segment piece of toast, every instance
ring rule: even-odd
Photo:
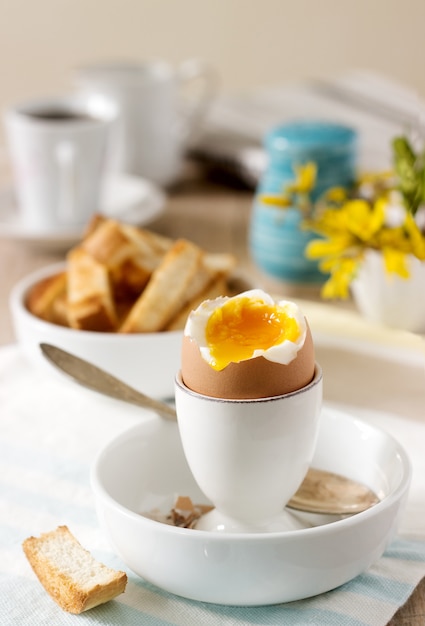
[[[84,330],[90,330],[102,332],[115,330],[118,323],[107,267],[96,260],[82,248],[76,247],[67,254],[67,295],[69,324],[73,328]]]
[[[231,254],[213,253],[207,253],[203,252],[198,265],[197,270],[186,290],[181,304],[182,308],[189,302],[195,298],[210,285],[215,282],[221,277],[228,275],[234,265],[234,258]]]
[[[82,240],[84,240],[88,237],[103,223],[109,218],[99,213],[95,213],[90,219],[84,229],[82,236]]]
[[[23,550],[33,570],[47,592],[62,609],[71,613],[78,614],[108,601],[125,591],[127,576],[125,572],[114,570],[95,560],[91,554],[85,549],[81,545],[66,526],[60,526],[56,529],[43,534],[39,537],[29,537],[23,543]]]
[[[197,271],[203,271],[202,264],[203,251],[191,242],[182,239],[176,241],[172,248],[168,251],[159,267],[154,272],[148,284],[132,308],[118,331],[125,333],[148,332],[158,332],[164,329],[186,302],[186,293],[189,289],[191,281],[196,279]]]
[[[35,284],[26,296],[26,306],[31,313],[44,320],[58,324],[67,325],[67,318],[63,308],[57,307],[58,303],[62,304],[66,296],[67,276],[65,271],[48,277]]]
[[[161,263],[153,273],[147,286],[131,309],[127,317],[121,325],[119,331],[124,333],[145,332],[155,332],[180,328],[183,320],[187,314],[189,304],[199,299],[200,294],[205,293],[209,287],[218,289],[215,293],[222,292],[223,288],[219,281],[229,273],[235,264],[235,257],[229,254],[207,253],[193,243],[182,239],[176,241],[165,255]]]
[[[196,309],[204,300],[214,299],[220,296],[230,295],[225,276],[218,276],[213,282],[209,284],[207,288],[198,294],[185,305],[171,321],[167,326],[166,330],[171,331],[184,329],[188,316],[192,310]]]
[[[141,291],[150,278],[151,271],[145,268],[137,263],[138,249],[136,244],[124,233],[120,223],[113,220],[105,220],[97,225],[90,235],[83,240],[80,247],[100,264],[107,268],[113,285],[117,291],[121,291],[123,296],[128,292]]]
[[[153,272],[158,266],[173,242],[169,239],[130,225],[126,225],[111,219],[98,221],[97,225],[83,241],[81,247],[96,260],[108,268],[112,287],[115,298],[127,300],[135,295],[139,295],[149,280]]]
[[[128,224],[122,223],[121,227],[126,236],[136,244],[139,250],[139,254],[147,258],[154,256],[157,260],[162,258],[174,244],[175,240],[160,234]]]
[[[119,264],[110,265],[110,274],[115,296],[117,300],[128,300],[135,296],[139,296],[150,279],[153,273],[163,261],[164,257],[173,244],[173,240],[163,237],[152,232],[129,225],[120,224],[121,232],[134,249],[134,253]]]
[[[193,243],[185,240],[175,241],[165,236],[96,214],[87,228],[81,243],[69,252],[67,258],[67,270],[60,276],[47,279],[36,286],[27,297],[27,308],[36,315],[47,321],[77,329],[102,332],[122,332],[126,333],[155,332],[180,327],[194,303],[199,302],[199,296],[212,288],[214,296],[226,293],[219,284],[222,277],[228,277],[235,266],[236,260],[233,255],[225,253],[207,253]]]
[[[205,252],[203,259],[204,264],[215,278],[219,275],[227,276],[235,269],[236,265],[236,257],[230,253],[215,253]]]

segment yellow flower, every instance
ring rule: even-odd
[[[358,265],[361,261],[366,250],[373,249],[382,253],[387,274],[395,274],[405,278],[409,277],[408,255],[412,255],[421,261],[425,261],[425,234],[420,229],[415,219],[416,211],[422,202],[425,206],[425,149],[421,155],[424,165],[413,189],[408,188],[409,178],[406,168],[411,158],[415,156],[409,144],[405,141],[398,145],[396,172],[369,173],[357,179],[356,184],[349,190],[338,188],[330,189],[316,202],[309,218],[304,221],[305,228],[318,234],[322,239],[312,240],[305,250],[307,258],[319,261],[319,267],[321,271],[328,274],[328,278],[322,289],[322,297],[327,298],[344,298],[348,296],[350,283],[354,279]],[[304,177],[308,180],[306,172],[299,169],[297,183]],[[299,190],[302,186],[293,185],[292,189]]]
[[[324,299],[346,299],[349,295],[349,288],[357,269],[358,263],[358,259],[351,257],[343,257],[337,260],[335,258],[332,262],[324,263],[324,267],[320,268],[331,272],[329,279],[324,284],[321,291],[321,294]]]
[[[420,260],[425,260],[425,239],[418,227],[411,213],[407,213],[406,218],[404,225],[405,229],[410,241],[411,245],[411,252]]]
[[[342,209],[328,208],[319,213],[315,218],[306,221],[306,225],[309,229],[326,236],[331,236],[338,233],[343,233],[348,234],[347,221],[347,213]]]
[[[309,162],[303,165],[294,166],[294,170],[296,175],[296,180],[292,183],[287,185],[286,188],[287,193],[310,193],[314,187],[316,182],[317,170],[316,164],[312,162]]]
[[[292,203],[290,198],[284,195],[279,195],[265,194],[261,196],[261,202],[268,205],[275,206],[281,208],[285,208],[290,207]]]
[[[365,184],[380,185],[385,184],[392,183],[394,179],[394,173],[391,169],[386,171],[370,172],[364,172],[358,176],[357,185],[361,186]]]
[[[328,239],[316,239],[309,242],[306,247],[305,252],[306,257],[310,259],[317,259],[331,257],[337,257],[341,255],[355,243],[349,235],[342,234],[344,235],[335,236]]]
[[[379,198],[372,207],[367,201],[360,199],[356,199],[347,202],[344,206],[342,210],[346,212],[347,218],[347,226],[350,231],[363,241],[367,241],[383,226],[385,219],[385,210],[386,202]]]
[[[388,274],[396,274],[403,278],[409,278],[410,273],[407,264],[407,258],[406,254],[400,251],[393,248],[383,248],[382,250],[384,261],[385,268]]]
[[[313,207],[308,193],[315,187],[317,168],[314,163],[310,162],[304,165],[293,167],[296,174],[296,180],[286,185],[280,194],[264,194],[260,196],[260,200],[263,204],[273,206],[280,208],[287,208],[292,206],[297,208],[307,216]]]
[[[325,192],[324,199],[325,202],[329,202],[333,204],[337,204],[338,205],[344,202],[347,198],[347,190],[342,187],[334,187],[329,189]]]
[[[373,247],[376,249],[381,250],[385,248],[392,248],[406,253],[412,248],[406,235],[406,230],[401,226],[399,227],[383,229],[377,233],[373,241]]]

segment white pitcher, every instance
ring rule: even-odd
[[[115,130],[115,135],[109,160],[110,170],[143,177],[163,186],[168,186],[177,180],[181,172],[185,150],[204,119],[208,107],[216,91],[217,82],[215,72],[207,63],[198,59],[184,61],[176,70],[164,61],[149,61],[142,63],[118,63],[90,65],[79,69],[77,75],[77,86],[86,94],[105,96],[113,100],[118,107],[119,115]],[[196,93],[189,98],[189,84],[198,83]]]

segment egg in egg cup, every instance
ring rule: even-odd
[[[185,329],[182,350],[182,366],[175,383],[177,417],[184,453],[196,482],[215,508],[198,521],[197,529],[220,532],[278,532],[306,527],[304,522],[284,508],[304,479],[314,454],[318,431],[322,397],[322,370],[314,359],[314,347],[307,321],[297,305],[291,302],[275,299],[260,290],[252,290],[231,298],[224,297],[205,302],[190,314]]]

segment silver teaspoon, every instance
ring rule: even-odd
[[[366,486],[337,474],[314,468],[310,468],[300,488],[286,506],[299,511],[322,514],[343,515],[349,515],[361,512],[379,502],[379,498]],[[99,392],[115,399],[131,403],[154,411],[164,418],[175,421],[176,417],[175,410],[164,402],[152,398],[135,389],[93,364],[62,349],[46,343],[40,343],[40,349],[47,360],[78,383],[92,390]]]
[[[76,382],[88,388],[113,398],[133,404],[145,408],[151,409],[157,413],[162,417],[171,420],[176,420],[176,415],[175,410],[164,402],[152,398],[136,390],[107,372],[87,361],[55,346],[45,343],[41,343],[40,346],[41,351],[48,361],[70,377]]]

